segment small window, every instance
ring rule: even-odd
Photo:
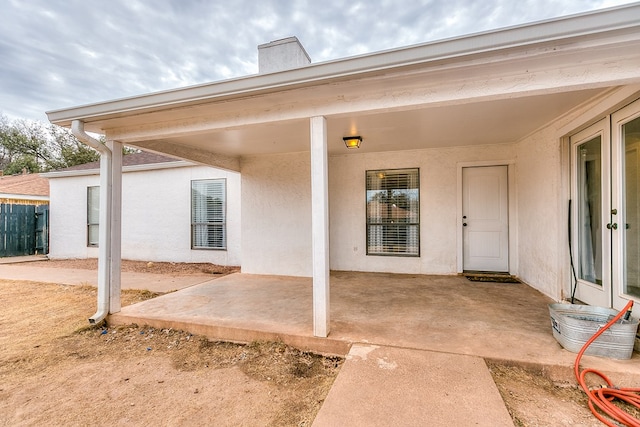
[[[419,169],[382,170],[366,171],[366,193],[367,255],[419,256],[420,245],[419,238]]]
[[[87,246],[98,246],[99,222],[99,212],[100,192],[98,186],[93,186],[91,187],[87,187]]]
[[[202,180],[192,181],[191,190],[191,223],[192,249],[226,249],[226,179],[213,179],[211,180]]]

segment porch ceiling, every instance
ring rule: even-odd
[[[451,105],[444,105],[397,111],[350,115],[345,114],[327,115],[329,155],[445,147],[510,143],[515,142],[598,94],[602,88],[576,91]],[[162,151],[163,146],[176,145],[188,150],[195,150],[233,156],[309,151],[309,120],[305,118],[216,130],[190,135],[133,142],[132,145]],[[361,135],[364,141],[359,150],[347,150],[341,138],[348,135]]]

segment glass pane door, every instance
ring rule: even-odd
[[[625,156],[623,165],[624,185],[624,219],[625,223],[623,229],[624,234],[625,270],[623,284],[623,293],[635,297],[640,297],[640,199],[639,195],[640,187],[638,168],[638,164],[640,156],[640,117],[622,125],[622,136]]]
[[[574,267],[578,281],[575,296],[580,301],[594,305],[609,306],[611,302],[610,257],[610,233],[606,226],[608,222],[610,203],[610,171],[609,119],[599,122],[571,137],[573,171],[572,176],[572,243]]]
[[[599,286],[603,284],[602,265],[602,232],[601,228],[603,204],[602,195],[602,139],[600,135],[577,146],[577,209],[578,213],[576,230],[578,243],[577,272],[578,278]]]
[[[612,129],[612,210],[611,223],[612,247],[613,307],[617,309],[623,308],[630,298],[640,302],[640,173],[638,169],[640,162],[640,101],[637,101],[611,115]],[[636,304],[634,315],[638,315],[640,308],[640,304]]]

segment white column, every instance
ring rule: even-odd
[[[121,309],[121,229],[122,195],[122,143],[115,141],[107,141],[107,146],[112,151],[111,172],[111,220],[110,271],[110,302],[109,313],[118,313]]]
[[[327,337],[329,333],[330,313],[329,247],[328,173],[327,134],[326,117],[318,116],[310,118],[311,181],[312,203],[312,240],[313,284],[313,322],[314,336]]]

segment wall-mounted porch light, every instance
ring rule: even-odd
[[[345,144],[348,149],[352,149],[359,148],[360,144],[362,141],[362,137],[360,136],[350,136],[346,137],[343,137],[343,142],[344,140]]]

